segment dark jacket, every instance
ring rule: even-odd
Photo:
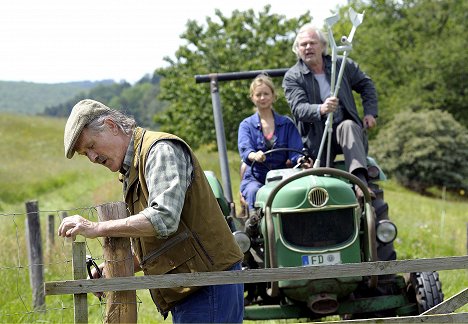
[[[296,125],[302,137],[303,143],[313,157],[317,156],[325,126],[326,116],[320,116],[317,106],[324,102],[321,101],[319,85],[315,78],[313,73],[300,58],[297,63],[287,71],[284,77],[282,85]],[[364,115],[372,115],[376,117],[378,113],[376,90],[370,77],[360,70],[358,64],[350,59],[347,59],[338,95],[340,105],[343,110],[343,118],[353,120],[362,127],[362,122],[357,110],[353,95],[353,91],[360,94],[364,111]],[[330,83],[331,77],[331,56],[323,56],[326,78]],[[338,57],[336,67],[336,77],[343,61],[343,57]]]

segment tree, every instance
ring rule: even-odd
[[[133,86],[124,81],[117,83],[99,85],[88,91],[81,92],[68,101],[51,107],[47,107],[44,114],[59,117],[68,117],[74,105],[79,101],[88,98],[100,101],[110,107],[121,110],[125,113],[133,116],[140,126],[152,128],[156,128],[157,124],[154,120],[154,115],[165,108],[167,104],[158,100],[160,76],[154,74],[153,76],[147,75],[143,77]]]
[[[394,114],[409,109],[413,111],[437,110],[448,111],[464,125],[468,125],[468,102],[466,101],[468,72],[466,48],[468,44],[465,30],[468,17],[468,2],[463,0],[405,0],[401,1],[381,0],[355,1],[349,5],[359,12],[365,11],[364,21],[356,34],[351,57],[356,57],[363,68],[375,81],[379,96],[380,116],[381,122],[386,123]],[[341,30],[349,31],[350,22],[347,28],[341,26]],[[342,15],[346,13],[347,7],[340,10]]]
[[[130,84],[126,82],[122,82],[118,83],[106,84],[101,84],[95,87],[88,91],[81,92],[75,96],[71,99],[59,104],[46,108],[43,115],[48,115],[56,117],[67,117],[69,116],[74,105],[79,101],[88,98],[103,102],[103,103],[107,104],[114,98],[122,93],[126,89],[130,88]]]
[[[112,100],[108,103],[110,107],[115,107],[134,117],[140,127],[156,128],[156,124],[154,120],[154,115],[165,109],[166,103],[159,101],[158,97],[159,93],[159,83],[153,84],[149,77],[145,77],[132,87],[125,89],[117,96],[112,98]]]
[[[371,146],[371,152],[378,160],[386,172],[390,173],[401,184],[413,190],[423,192],[432,186],[445,186],[450,189],[468,189],[468,167],[466,163],[468,159],[468,130],[454,119],[449,113],[438,110],[432,110],[423,112],[404,112],[397,114],[393,120],[380,132]]]
[[[242,12],[237,10],[232,12],[231,18],[224,16],[219,10],[215,11],[216,18],[206,18],[206,25],[201,25],[194,21],[187,22],[187,30],[180,36],[188,43],[180,47],[175,54],[175,60],[165,57],[170,67],[158,69],[157,73],[162,76],[160,99],[169,102],[168,108],[156,116],[156,121],[160,123],[162,130],[177,134],[187,140],[194,149],[202,144],[212,143],[216,141],[209,84],[195,84],[194,76],[213,73],[286,68],[295,64],[295,56],[291,50],[292,40],[295,36],[295,30],[301,25],[309,21],[310,17],[307,12],[301,17],[288,20],[283,15],[269,14],[270,6],[266,6],[262,12],[255,14],[253,10]],[[223,111],[227,145],[231,149],[236,149],[238,126],[241,120],[253,112],[253,106],[248,97],[250,80],[220,83],[220,98]],[[274,109],[283,114],[290,112],[280,87],[282,79],[278,77],[275,81],[280,97]]]

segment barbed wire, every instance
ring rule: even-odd
[[[26,318],[42,315],[48,312],[67,311],[74,308],[73,302],[65,295],[52,296],[60,306],[42,307],[38,309],[28,303],[31,298],[26,295],[32,289],[26,283],[32,268],[42,266],[46,275],[63,278],[70,278],[73,272],[71,256],[72,252],[71,245],[72,240],[64,238],[59,245],[52,241],[52,248],[47,245],[47,249],[43,249],[44,258],[42,262],[27,262],[28,258],[25,254],[24,239],[28,234],[21,235],[20,230],[22,226],[18,222],[18,220],[31,214],[38,214],[39,217],[51,214],[58,217],[59,222],[71,212],[79,214],[85,218],[99,220],[97,210],[101,205],[55,210],[39,210],[35,212],[1,212],[0,215],[11,220],[14,230],[8,233],[14,233],[15,239],[10,241],[9,252],[10,258],[1,258],[0,263],[0,276],[10,278],[15,289],[14,296],[9,296],[10,303],[19,305],[13,307],[14,311],[1,311],[4,307],[0,305],[0,318],[8,322],[18,317],[22,322]],[[133,257],[126,257],[122,259],[105,259],[103,253],[104,245],[103,238],[91,239],[84,238],[86,254],[94,260],[107,263],[125,262],[129,260],[133,261]],[[106,302],[105,298],[99,302],[88,305],[88,307],[100,307],[101,322],[105,322],[105,312]],[[137,293],[137,309],[141,307],[142,301]],[[2,275],[1,271],[15,271],[13,275]],[[68,315],[62,315],[62,322],[68,322]],[[0,229],[5,231],[5,221]],[[56,222],[54,217],[52,222]],[[117,305],[122,303],[112,303]]]
[[[20,265],[16,266],[4,267],[0,266],[0,271],[5,270],[25,269],[32,268],[30,267],[37,266],[54,265],[61,264],[72,263],[72,262],[71,258],[70,260],[66,260],[58,262],[52,262],[44,263],[46,262],[40,263],[35,263],[22,266],[24,265]]]
[[[98,205],[90,206],[76,207],[67,209],[53,210],[39,210],[40,213],[55,213],[59,214],[61,212],[68,212],[80,210],[94,210],[96,211],[98,207],[100,207],[108,204],[110,203],[103,203]],[[21,216],[26,215],[31,213],[25,212],[27,211],[21,212],[16,211],[12,211],[10,212],[0,212],[0,216]],[[127,206],[127,210],[128,212],[128,208]]]

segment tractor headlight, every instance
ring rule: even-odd
[[[378,241],[384,244],[388,244],[394,241],[397,235],[397,229],[395,224],[388,220],[383,220],[378,223],[376,231],[376,234]]]
[[[250,238],[245,232],[241,231],[237,231],[233,233],[234,237],[242,252],[245,253],[249,250],[251,246],[251,242]]]
[[[370,179],[378,179],[380,175],[380,171],[378,167],[374,166],[370,166],[369,168],[368,166],[368,175]]]

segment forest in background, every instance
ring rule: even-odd
[[[437,110],[448,112],[465,127],[468,123],[468,103],[465,99],[467,93],[468,67],[466,63],[466,24],[468,12],[468,2],[461,0],[370,0],[366,1],[353,1],[339,10],[341,19],[333,26],[334,37],[338,45],[342,35],[349,36],[352,26],[347,13],[350,6],[360,13],[365,12],[363,22],[356,31],[353,40],[353,48],[349,55],[373,80],[376,86],[379,102],[379,125],[375,132],[370,134],[371,139],[399,113],[406,113],[409,119],[414,112]],[[188,21],[186,32],[181,36],[186,44],[178,48],[173,59],[167,58],[168,67],[158,69],[157,73],[162,76],[161,85],[161,99],[169,102],[168,109],[155,117],[164,131],[177,132],[194,146],[216,142],[215,130],[209,126],[214,125],[209,84],[195,84],[193,76],[214,73],[286,68],[295,64],[296,56],[291,50],[296,31],[311,19],[313,9],[296,18],[288,19],[284,16],[270,13],[270,7],[266,6],[262,12],[246,11],[234,11],[230,17],[218,11],[203,24],[193,21]],[[228,147],[234,150],[237,144],[237,132],[239,123],[252,112],[253,105],[248,98],[249,80],[220,82],[219,91],[225,123],[225,129]],[[279,113],[288,114],[289,108],[285,100],[281,86],[282,78],[274,78],[280,96],[274,106]]]

